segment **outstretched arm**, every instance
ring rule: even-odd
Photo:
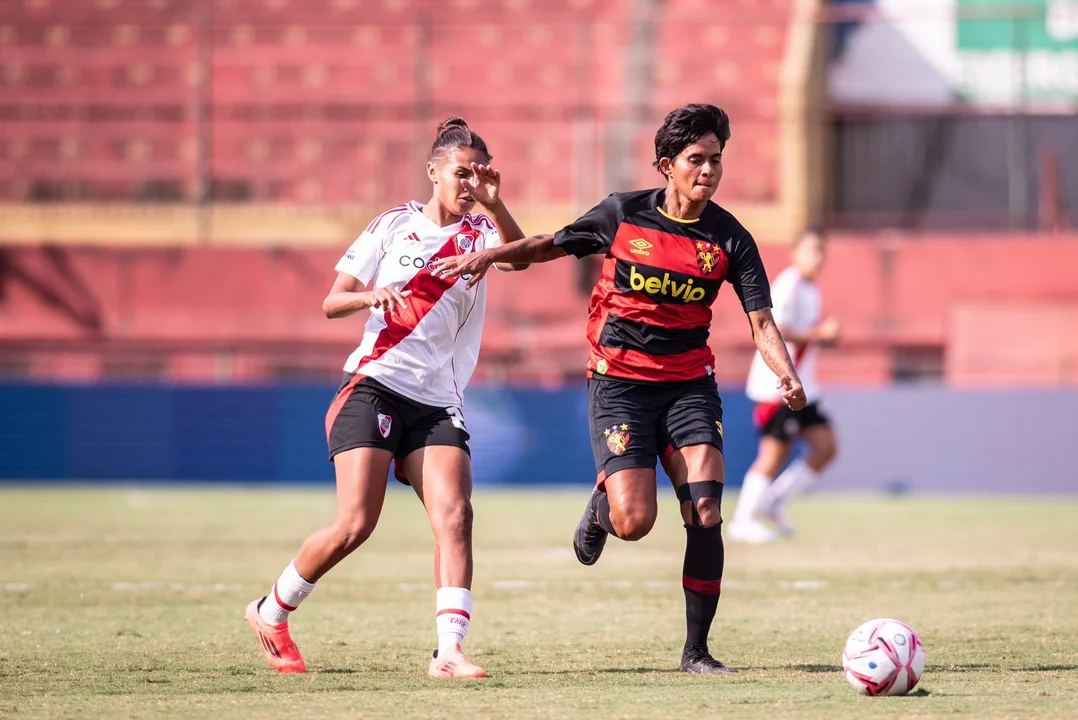
[[[435,260],[433,273],[448,278],[469,275],[468,287],[472,287],[479,282],[492,264],[499,263],[511,264],[515,267],[522,264],[526,267],[530,263],[546,262],[567,255],[562,248],[555,246],[553,235],[537,235],[465,255],[452,256]]]
[[[523,232],[500,198],[495,206],[486,208],[498,231],[499,239],[498,243],[491,247],[501,247],[511,242],[524,238]],[[507,271],[518,271],[527,269],[528,263],[521,262],[515,263],[508,263],[496,262],[495,267],[500,270]]]
[[[546,262],[571,254],[580,257],[609,251],[622,217],[618,196],[611,195],[574,222],[554,235],[549,234],[532,236],[479,252],[442,259],[436,262],[433,272],[450,278],[465,275],[472,275],[468,282],[469,287],[477,284],[492,263],[504,263],[515,265]]]
[[[779,379],[778,385],[783,391],[783,401],[794,411],[802,409],[807,403],[804,391],[782,335],[774,319],[770,307],[758,310],[750,311],[748,316],[755,343],[766,364]]]
[[[488,165],[471,163],[472,175],[461,179],[461,185],[467,191],[483,206],[498,232],[499,240],[495,247],[523,238],[524,234],[500,197],[500,171]],[[507,271],[527,269],[527,263],[495,263],[499,270]]]

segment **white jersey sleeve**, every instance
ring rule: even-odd
[[[356,278],[365,286],[374,278],[386,253],[384,245],[384,234],[375,234],[365,230],[352,244],[336,265],[335,269],[339,272],[346,273]]]
[[[410,210],[409,206],[399,206],[381,214],[371,222],[363,233],[355,240],[337,264],[335,270],[354,276],[366,286],[374,279],[392,243],[394,228],[403,221],[407,220]]]
[[[783,271],[775,280],[771,287],[773,308],[772,312],[776,323],[780,328],[794,326],[798,324],[798,315],[797,290],[799,283],[799,277],[794,273]]]

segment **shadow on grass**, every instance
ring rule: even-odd
[[[535,675],[539,676],[548,675],[554,676],[569,675],[586,675],[591,673],[608,674],[623,674],[627,675],[638,674],[681,674],[677,668],[663,667],[636,667],[634,668],[606,668],[593,670],[589,669],[543,670],[520,672],[519,675]]]
[[[373,671],[369,668],[363,669],[364,670],[350,668],[326,668],[314,670],[313,672],[320,675],[351,675],[363,673],[369,674]]]
[[[988,670],[1000,671],[1005,670],[999,664],[987,663],[966,663],[964,664],[956,664],[944,666],[931,667],[930,670],[952,673],[971,673],[980,672]]]
[[[668,667],[655,668],[657,667],[636,667],[634,668],[604,668],[598,672],[605,674],[649,674],[656,673],[663,674],[680,673],[680,669]]]
[[[841,674],[843,671],[841,665],[833,664],[782,664],[784,665],[761,666],[738,666],[734,668],[740,671],[790,671],[820,674],[836,673]]]
[[[797,664],[782,666],[782,669],[788,669],[801,672],[812,673],[839,673],[843,672],[841,665],[833,664]]]
[[[1066,671],[1078,671],[1078,665],[1072,665],[1039,665],[1027,667],[1013,668],[1012,671],[1019,672],[1043,672]]]

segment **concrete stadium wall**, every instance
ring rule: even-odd
[[[335,388],[321,385],[284,385],[260,387],[191,387],[144,385],[0,385],[0,479],[20,480],[278,483],[332,483],[332,466],[326,458],[323,416]],[[899,388],[831,391],[824,404],[837,423],[841,457],[826,475],[820,489],[886,491],[1076,492],[1078,484],[1069,440],[1078,391],[956,391],[943,388]],[[582,385],[553,390],[476,388],[468,396],[464,416],[471,432],[475,475],[478,484],[590,484],[594,477],[586,413],[586,395]],[[738,389],[724,390],[726,455],[729,484],[738,485],[755,452],[750,403]]]

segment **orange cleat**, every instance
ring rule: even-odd
[[[471,663],[462,651],[460,645],[455,645],[454,650],[441,657],[436,650],[435,655],[430,664],[428,674],[430,678],[439,679],[464,679],[487,678],[488,674],[485,670]]]
[[[259,607],[264,598],[250,602],[246,609],[245,618],[249,626],[261,643],[268,664],[277,671],[283,673],[306,673],[306,665],[297,647],[290,637],[287,622],[279,625],[272,625],[266,622],[259,614]]]

